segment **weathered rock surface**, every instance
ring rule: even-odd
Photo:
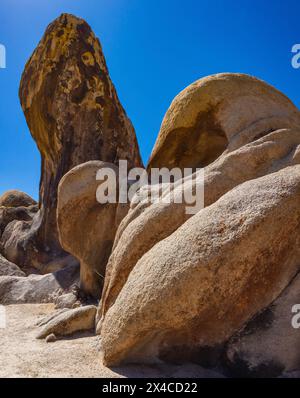
[[[2,234],[0,243],[2,252],[8,260],[19,265],[24,269],[29,266],[27,259],[31,258],[30,266],[34,267],[38,267],[42,262],[47,260],[48,255],[38,250],[34,244],[34,239],[33,226],[38,226],[38,217],[36,213],[36,217],[30,218],[26,221],[15,219],[7,224]]]
[[[44,326],[45,325],[60,314],[64,313],[65,312],[69,310],[66,308],[62,308],[64,309],[58,309],[53,312],[50,313],[45,316],[40,317],[34,325],[40,327]]]
[[[57,338],[53,332],[52,334],[48,335],[45,340],[47,344],[48,343],[51,343],[57,341]]]
[[[169,198],[169,204],[159,202],[151,205],[145,202],[133,207],[121,223],[114,245],[114,249],[108,263],[103,295],[103,302],[100,316],[102,316],[113,303],[126,281],[128,276],[138,260],[159,241],[169,236],[192,215],[186,213],[186,203],[175,203],[174,200],[183,189],[183,193],[189,189],[191,184],[195,187],[202,184],[201,178],[198,183],[194,174],[192,179],[186,179],[182,187],[172,184],[171,194],[166,194]],[[209,206],[234,187],[248,180],[274,172],[283,167],[300,163],[300,129],[282,129],[268,134],[257,140],[231,152],[227,151],[214,162],[204,169],[204,205]]]
[[[11,236],[11,231],[15,231],[14,226],[16,222],[18,226],[24,226],[31,225],[32,221],[38,210],[38,205],[30,196],[22,192],[16,190],[12,190],[4,193],[0,198],[0,253],[3,253],[8,260],[19,265],[20,256],[18,254],[18,250],[11,250],[10,245],[7,241],[10,240],[19,240],[19,237]],[[6,230],[6,233],[3,237],[3,235]]]
[[[128,160],[129,167],[141,164],[135,132],[120,103],[110,78],[100,44],[86,22],[69,14],[64,14],[49,25],[42,39],[26,65],[20,85],[20,99],[30,131],[42,155],[42,173],[40,187],[40,208],[39,217],[34,226],[27,231],[30,240],[23,237],[21,246],[27,246],[29,255],[25,258],[21,252],[21,259],[23,263],[33,262],[36,267],[63,253],[59,243],[56,223],[57,189],[59,182],[63,175],[75,166],[90,160],[101,160],[114,163],[120,158]],[[34,262],[34,253],[40,257]]]
[[[27,221],[25,222],[31,221],[38,210],[38,206],[36,205],[31,205],[27,207],[23,206],[17,207],[0,207],[0,238],[5,229],[9,223],[16,220],[19,221]]]
[[[98,310],[97,321],[106,363],[111,364],[134,361],[155,361],[157,357],[173,360],[193,359],[203,364],[209,351],[221,354],[223,343],[253,316],[274,301],[299,269],[299,227],[300,131],[299,112],[289,100],[267,84],[247,76],[222,74],[199,81],[176,98],[166,116],[161,131],[172,130],[172,123],[188,123],[188,119],[195,116],[197,106],[206,108],[208,103],[213,103],[216,111],[214,116],[223,127],[222,134],[218,130],[216,136],[226,136],[226,146],[220,152],[204,142],[217,144],[221,141],[212,136],[217,132],[210,127],[206,132],[207,120],[213,113],[203,113],[192,135],[199,133],[199,151],[194,151],[195,143],[190,137],[191,129],[182,130],[185,146],[177,132],[172,135],[172,144],[160,133],[156,147],[159,156],[152,156],[148,167],[197,167],[208,164],[204,170],[204,208],[192,217],[186,211],[186,204],[177,204],[174,198],[193,185],[193,193],[202,183],[190,177],[184,179],[183,188],[177,183],[171,184],[171,191],[162,195],[170,197],[169,203],[150,203],[146,198],[147,186],[139,194],[144,200],[137,204],[131,203],[130,211],[120,224],[108,264],[101,306]],[[293,227],[287,226],[285,214],[289,214]],[[281,370],[289,372],[290,366],[283,366]],[[293,179],[290,186],[286,185],[288,177]],[[273,371],[269,362],[266,373]],[[291,353],[294,342],[289,342]],[[295,238],[289,240],[290,232]],[[195,156],[188,156],[191,151]]]
[[[36,242],[36,233],[40,225],[40,218],[38,213],[32,215],[32,220],[24,221],[14,220],[7,225],[3,233],[0,241],[1,249],[7,259],[18,264],[22,265],[22,269],[28,274],[36,271],[36,267],[43,274],[55,272],[63,268],[77,263],[77,260],[71,255],[66,255],[52,259],[48,251],[38,250],[35,244]]]
[[[80,279],[81,287],[86,293],[99,299],[103,283],[106,266],[113,244],[116,231],[121,220],[126,214],[129,207],[127,204],[111,203],[100,204],[97,200],[96,195],[97,188],[102,184],[96,178],[97,171],[104,168],[110,169],[118,178],[118,168],[112,164],[98,161],[91,161],[76,167],[67,173],[62,179],[59,185],[58,194],[58,199],[57,218],[60,241],[63,248],[77,257],[80,261]]]
[[[0,276],[16,276],[20,277],[25,276],[25,273],[15,264],[10,262],[6,259],[0,254]]]
[[[243,144],[252,141],[254,136],[260,134],[259,127],[251,124],[255,122],[263,122],[269,119],[270,129],[294,126],[299,126],[299,111],[286,96],[274,88],[262,81],[250,76],[241,74],[223,73],[201,79],[192,84],[175,97],[165,116],[148,164],[148,169],[155,167],[193,167],[204,167],[219,157],[227,147],[229,141],[233,141],[244,130]]]
[[[93,330],[95,327],[95,323],[96,307],[92,305],[89,306],[79,307],[75,309],[68,310],[58,314],[58,315],[51,319],[44,325],[41,328],[37,336],[38,339],[43,339],[52,334],[56,336],[67,336],[77,332]]]
[[[11,222],[16,221],[23,221],[27,222],[31,221],[38,210],[38,206],[36,202],[28,195],[20,191],[15,190],[11,190],[4,193],[0,198],[0,252],[3,252],[3,247],[5,244],[5,238],[3,243],[1,240],[2,235],[6,228]],[[10,259],[14,262],[15,258]]]
[[[0,303],[4,305],[24,303],[49,303],[54,302],[57,297],[66,291],[68,291],[79,281],[79,268],[77,263],[77,266],[70,266],[64,269],[51,274],[41,275],[36,275],[32,274],[27,277],[11,276],[0,276]]]
[[[223,110],[220,114],[227,142],[226,150],[217,159],[204,168],[204,205],[209,206],[234,187],[248,180],[272,173],[285,167],[300,163],[300,118],[298,109],[284,96],[272,87],[261,81],[249,76],[233,74],[221,74],[200,80],[187,89],[174,100],[165,118],[171,127],[171,115],[178,113],[178,120],[185,121],[184,117],[198,105],[202,107],[204,103],[215,101],[215,96],[222,98]],[[129,274],[139,259],[159,241],[169,236],[192,215],[187,213],[185,203],[176,203],[175,198],[193,186],[193,193],[203,183],[201,179],[197,181],[196,176],[200,173],[196,173],[191,177],[185,179],[182,187],[176,183],[171,185],[171,193],[166,192],[164,196],[169,198],[169,203],[158,203],[152,204],[145,200],[136,205],[131,202],[131,208],[128,214],[121,223],[116,235],[113,251],[108,263],[102,302],[102,307],[99,311],[99,317],[103,316],[108,309],[114,302],[126,281]],[[261,101],[261,95],[268,107],[264,106],[254,113],[253,104]],[[167,160],[158,166],[178,166],[183,158],[178,155],[176,164],[169,165]],[[194,146],[189,141],[189,132],[186,131],[186,144],[193,152]],[[233,119],[230,109],[238,107],[238,111]],[[162,153],[168,153],[169,147],[167,144],[162,146]],[[203,124],[207,115],[203,114]],[[155,165],[150,162],[151,167]],[[207,99],[212,96],[211,100]]]
[[[0,197],[0,207],[26,207],[30,206],[35,205],[37,204],[35,200],[30,197],[30,196],[23,192],[15,190],[10,190],[6,192]]]
[[[295,314],[292,313],[292,308],[296,303],[300,303],[300,274],[298,274],[280,296],[266,309],[254,317],[241,331],[231,338],[227,346],[227,360],[231,375],[242,377],[276,377],[282,374],[289,374],[296,370],[300,370],[300,346],[299,329],[292,327],[292,318]]]
[[[64,294],[58,297],[55,302],[55,308],[58,309],[70,308],[74,308],[80,305],[77,298],[75,294],[71,292],[71,293]]]
[[[271,303],[284,289],[299,269],[300,244],[299,240],[300,224],[300,165],[295,165],[272,174],[243,183],[223,196],[215,203],[200,211],[168,237],[154,246],[137,262],[112,307],[107,311],[101,325],[102,347],[104,351],[104,361],[108,364],[116,364],[123,361],[154,360],[156,356],[165,357],[177,355],[182,359],[190,354],[195,355],[202,346],[211,346],[224,342],[249,319]]]

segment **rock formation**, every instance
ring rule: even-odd
[[[291,377],[300,371],[299,331],[291,327],[291,308],[299,301],[300,271],[300,112],[287,97],[268,84],[251,76],[226,73],[207,77],[190,85],[175,98],[165,116],[147,167],[149,172],[154,168],[190,168],[192,173],[159,187],[163,199],[152,203],[147,196],[154,185],[144,185],[130,203],[118,204],[118,160],[128,160],[128,169],[142,165],[134,130],[122,107],[110,78],[100,44],[86,22],[69,14],[63,14],[48,26],[44,36],[25,67],[20,86],[20,100],[30,131],[41,153],[42,171],[38,204],[24,192],[8,191],[0,197],[0,304],[54,303],[58,310],[40,321],[37,337],[53,344],[58,338],[85,331],[100,333],[101,352],[104,363],[109,366],[135,362],[193,362],[211,369],[200,373],[206,375]],[[116,202],[100,204],[96,193],[103,182],[96,177],[105,167],[116,176]],[[187,193],[198,194],[204,187],[203,202],[195,212],[187,211],[188,203],[177,200]],[[94,305],[100,299],[98,309]]]
[[[38,206],[36,205],[32,205],[27,207],[23,206],[17,207],[3,207],[5,206],[0,207],[0,237],[9,223],[16,220],[21,221],[31,221],[38,210]]]
[[[0,198],[0,252],[4,254],[5,257],[13,263],[22,264],[19,259],[25,257],[24,248],[19,244],[20,240],[20,233],[30,227],[38,211],[38,205],[33,199],[23,192],[14,190],[5,192]]]
[[[118,168],[112,164],[99,161],[90,161],[74,168],[63,177],[59,185],[58,194],[58,199],[57,218],[60,241],[64,249],[77,257],[80,261],[80,275],[81,287],[85,293],[98,298],[100,297],[103,284],[107,261],[111,252],[117,228],[121,220],[126,214],[128,210],[128,204],[110,203],[101,204],[97,202],[96,194],[98,186],[102,183],[96,179],[97,173],[101,168],[109,168],[118,177]]]
[[[188,88],[174,100],[164,120],[149,167],[198,167],[206,163],[205,158],[210,162],[204,169],[204,209],[191,217],[185,210],[186,204],[177,204],[172,198],[169,204],[143,202],[131,205],[131,209],[120,225],[108,265],[101,307],[98,312],[98,331],[101,335],[104,360],[109,365],[134,361],[155,361],[159,358],[200,360],[203,349],[212,349],[224,343],[256,314],[271,304],[287,286],[299,270],[300,194],[300,122],[298,110],[286,97],[261,81],[244,75],[223,74],[204,79]],[[215,115],[214,124],[221,126],[226,142],[221,154],[208,146],[209,155],[198,151],[191,158],[185,155],[193,151],[197,131],[202,135],[203,129],[194,130],[192,142],[188,129],[184,131],[187,151],[180,153],[182,138],[174,133],[172,148],[178,148],[169,154],[170,146],[165,133],[164,123],[168,122],[169,130],[173,133],[172,123],[187,123],[189,112],[196,114],[198,104],[205,124],[205,117]],[[216,109],[209,114],[203,113],[202,104],[215,104]],[[190,177],[184,181],[183,190],[191,184],[198,185]],[[173,194],[178,195],[178,184],[174,183],[172,187]]]
[[[28,207],[34,205],[36,205],[36,201],[31,198],[30,196],[23,192],[15,190],[11,190],[6,192],[0,197],[0,207],[12,208],[21,207]]]
[[[298,149],[299,137],[300,115],[295,106],[285,97],[266,84],[249,76],[230,74],[223,74],[203,79],[205,84],[201,85],[201,80],[196,84],[200,89],[204,86],[204,98],[209,98],[210,92],[213,98],[224,93],[224,86],[236,87],[236,96],[230,91],[233,104],[238,107],[238,98],[242,99],[239,108],[239,117],[226,122],[226,115],[231,118],[229,111],[233,105],[224,99],[223,107],[225,116],[222,120],[222,125],[237,129],[237,134],[232,133],[233,130],[225,130],[226,136],[229,142],[225,150],[220,157],[205,168],[204,202],[205,206],[209,206],[234,187],[248,180],[268,174],[287,166],[300,163],[300,154]],[[170,235],[192,215],[186,213],[186,204],[175,203],[174,198],[181,192],[174,183],[170,196],[170,204],[160,203],[153,204],[143,201],[137,205],[132,204],[131,209],[119,227],[114,245],[115,247],[109,262],[105,284],[101,310],[104,314],[114,301],[139,258],[158,242]],[[258,98],[260,93],[268,91],[271,99],[275,94],[280,96],[279,104],[283,104],[283,109],[280,114],[285,112],[287,116],[278,117],[279,112],[275,103],[269,101],[270,105],[269,116],[263,119],[257,117],[255,112],[248,114],[248,103],[245,111],[243,107],[247,93],[252,92],[254,97],[255,90],[249,88],[252,81],[256,88]],[[183,190],[188,189],[191,179],[193,185],[197,185],[197,178],[189,178],[184,183]],[[177,104],[184,115],[185,102]],[[244,130],[240,130],[240,124],[246,126]],[[199,98],[197,94],[195,98],[195,105]],[[253,97],[249,97],[247,101],[254,101]],[[182,93],[191,91],[189,87]],[[219,93],[216,87],[219,83]],[[236,81],[241,83],[236,86]],[[170,146],[166,146],[166,152]]]
[[[289,373],[300,368],[300,346],[299,329],[291,327],[291,310],[295,305],[295,303],[300,303],[300,274],[298,273],[281,295],[267,308],[258,314],[240,331],[231,338],[226,347],[226,355],[227,359],[226,366],[229,368],[230,374],[236,377],[277,377],[283,373]]]
[[[55,257],[63,254],[59,243],[56,223],[57,187],[63,175],[75,166],[90,160],[99,160],[116,163],[119,158],[128,160],[129,167],[142,165],[134,130],[120,103],[110,78],[100,44],[86,22],[69,14],[64,14],[48,26],[43,38],[27,63],[20,83],[20,99],[27,123],[41,153],[42,161],[42,174],[40,184],[40,206],[39,215],[33,226],[24,231],[24,226],[15,227],[21,232],[18,241],[18,246],[26,247],[29,256],[24,258],[23,254],[18,262],[32,265],[38,268]]]
[[[136,264],[113,305],[106,313],[101,327],[102,345],[106,363],[115,365],[122,361],[155,360],[157,356],[185,359],[190,355],[195,355],[201,347],[223,343],[249,319],[268,305],[277,297],[299,270],[300,244],[299,240],[300,224],[300,164],[263,177],[249,181],[240,185],[223,196],[215,203],[199,212],[187,221],[171,235],[150,249]]]
[[[42,339],[52,334],[53,334],[57,337],[63,336],[67,336],[77,332],[94,330],[95,324],[96,306],[90,305],[89,306],[81,307],[61,312],[60,312],[55,316],[48,320],[43,324],[42,323],[41,328],[37,336],[38,339]]]
[[[12,263],[7,260],[0,254],[0,276],[25,276],[25,274],[16,264]]]
[[[148,168],[159,167],[193,167],[204,167],[219,157],[227,147],[230,140],[238,144],[237,139],[244,144],[254,139],[256,134],[281,127],[287,127],[295,124],[299,125],[299,114],[297,109],[285,95],[262,81],[248,75],[223,73],[201,79],[192,84],[175,97],[165,116],[148,164]],[[262,128],[260,124],[265,122],[269,123]]]
[[[53,303],[61,295],[72,290],[72,288],[78,284],[79,278],[79,270],[78,263],[73,258],[73,265],[72,263],[63,269],[55,272],[44,275],[40,275],[32,274],[25,277],[19,274],[6,273],[5,276],[0,276],[0,304],[5,305],[14,304],[37,303]]]

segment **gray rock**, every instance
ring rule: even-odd
[[[74,308],[74,305],[75,307],[77,301],[77,297],[72,293],[68,293],[58,297],[55,302],[55,308],[59,309],[66,308]]]
[[[38,206],[36,205],[32,205],[27,207],[23,206],[17,207],[1,207],[0,205],[0,237],[9,223],[15,220],[24,221],[32,221],[34,215],[38,210]]]
[[[69,310],[66,308],[62,309],[61,309],[54,311],[56,312],[49,314],[51,315],[44,316],[36,322],[35,326],[36,326],[40,327],[45,325],[50,321],[60,314]]]
[[[24,277],[25,275],[25,273],[15,264],[11,262],[6,259],[0,254],[0,276],[11,276]]]
[[[232,375],[241,376],[275,377],[281,374],[289,374],[296,369],[300,369],[300,330],[292,327],[292,307],[296,304],[300,304],[300,274],[298,274],[278,298],[267,308],[253,318],[243,329],[232,338],[228,344],[227,353],[227,357]]]
[[[41,275],[29,275],[28,277],[6,276],[0,276],[0,303],[5,305],[23,303],[47,303],[54,302],[56,298],[64,292],[68,290],[79,281],[79,268],[77,264],[76,266],[70,266],[64,269],[51,274]]]
[[[68,310],[61,313],[56,316],[43,326],[37,335],[37,339],[42,339],[53,333],[57,336],[67,336],[80,331],[87,331],[91,330],[95,328],[96,307],[91,305]]]
[[[52,333],[48,335],[45,340],[47,344],[48,343],[51,343],[56,341],[57,339],[57,338],[54,333]]]

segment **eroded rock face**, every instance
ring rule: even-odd
[[[0,254],[0,276],[25,276],[25,273],[21,271],[21,269],[15,264],[10,262],[6,259]]]
[[[31,225],[38,211],[38,204],[28,195],[20,191],[12,190],[13,191],[8,191],[1,196],[0,201],[0,252],[11,262],[19,265],[23,265],[23,260],[26,256],[23,256],[22,239],[20,239],[23,230],[27,231]],[[28,237],[26,231],[26,239]]]
[[[300,165],[295,165],[264,177],[252,180],[240,185],[221,197],[218,201],[197,213],[167,238],[157,244],[151,249],[137,262],[116,300],[106,313],[101,326],[102,345],[104,353],[104,361],[111,365],[126,361],[154,361],[157,356],[186,359],[203,346],[212,346],[224,342],[250,318],[273,301],[287,285],[299,269],[300,244],[299,240],[300,224]]]
[[[26,207],[30,206],[35,205],[37,204],[35,200],[30,197],[30,196],[23,192],[15,190],[11,190],[6,192],[0,197],[0,207],[14,207],[12,208],[19,207]]]
[[[228,142],[236,141],[238,135],[240,143],[245,144],[261,133],[259,125],[266,124],[262,131],[267,132],[266,123],[267,119],[270,131],[283,127],[299,125],[299,112],[289,99],[276,89],[262,81],[251,76],[240,74],[223,73],[201,79],[192,84],[175,97],[165,116],[148,164],[148,169],[155,167],[193,167],[204,167],[219,157],[227,147]],[[257,125],[252,125],[255,121]],[[241,135],[242,130],[245,134]]]
[[[42,155],[42,173],[40,187],[40,203],[39,226],[34,232],[35,237],[30,244],[35,244],[35,251],[49,254],[49,259],[61,254],[62,250],[59,242],[56,222],[57,188],[60,180],[65,173],[75,166],[90,160],[97,159],[114,163],[119,159],[127,159],[130,167],[141,164],[139,152],[134,130],[120,103],[110,78],[100,44],[86,22],[69,14],[63,14],[48,26],[44,36],[25,67],[20,86],[20,99],[30,131]]]
[[[21,221],[31,221],[38,210],[38,206],[36,205],[31,205],[27,207],[23,206],[17,207],[0,207],[0,237],[9,223],[16,220]]]
[[[187,220],[192,216],[186,212],[186,204],[175,203],[174,200],[181,191],[177,186],[173,184],[171,193],[166,195],[169,199],[169,204],[160,203],[150,204],[142,201],[138,206],[133,205],[128,214],[121,223],[116,238],[113,251],[108,263],[103,295],[101,312],[102,316],[114,302],[126,281],[128,276],[138,260],[157,243],[170,235]],[[280,169],[300,162],[300,129],[283,129],[268,134],[258,140],[230,152],[226,152],[217,160],[204,169],[204,206],[209,206],[234,187],[248,180],[274,172]],[[193,179],[187,179],[183,185],[183,191],[189,189],[191,183],[195,188],[202,183],[198,183],[193,174]]]
[[[74,168],[63,177],[59,185],[58,194],[58,199],[57,218],[60,241],[63,248],[74,255],[80,260],[80,281],[81,287],[85,293],[96,298],[100,297],[103,284],[107,261],[111,252],[116,231],[120,222],[127,212],[129,207],[127,204],[111,203],[100,204],[97,200],[96,195],[97,189],[103,181],[96,180],[97,172],[104,168],[108,169],[115,173],[117,186],[118,186],[118,169],[114,164],[97,161],[90,161]]]
[[[223,99],[223,106],[228,108],[221,123],[239,129],[241,124],[245,127],[236,134],[226,130],[228,144],[226,149],[218,159],[204,168],[204,205],[209,206],[234,187],[248,180],[262,176],[300,162],[300,153],[299,149],[300,141],[300,122],[299,113],[289,100],[267,84],[249,76],[230,74],[223,74],[203,79],[203,84],[200,80],[196,85],[203,94],[206,101],[209,93],[215,95],[224,96],[224,86],[230,88],[231,97]],[[166,193],[169,197],[169,204],[161,203],[152,204],[147,201],[142,201],[138,205],[132,204],[128,214],[121,223],[116,236],[113,253],[109,260],[102,302],[101,317],[113,303],[126,281],[128,276],[138,260],[159,241],[169,236],[192,215],[186,213],[186,204],[176,204],[174,198],[180,194],[180,190],[176,184],[171,184],[171,194]],[[232,107],[230,99],[235,104],[235,96],[243,104],[243,95],[250,93],[259,101],[260,92],[269,92],[268,102],[273,104],[266,117],[262,119],[254,111],[250,114],[241,107],[239,111],[239,116],[232,120],[232,116],[229,111]],[[183,185],[183,191],[189,190],[191,183],[195,190],[198,184],[193,174],[193,178],[187,178]],[[184,98],[182,105],[177,96],[170,108],[172,109],[174,102],[183,113],[187,103]],[[189,100],[196,105],[201,97],[196,89],[194,96],[189,95]],[[278,104],[272,102],[275,94],[280,100]],[[189,93],[193,86],[183,91]],[[168,152],[168,146],[163,146],[164,151]],[[278,107],[283,106],[283,110],[279,113]],[[281,116],[285,113],[290,117],[278,116],[278,112]],[[234,87],[236,91],[236,96],[232,91]],[[254,86],[250,91],[251,81]],[[173,114],[170,109],[167,114]],[[241,87],[236,83],[241,82]],[[248,93],[244,91],[248,87]]]
[[[155,361],[157,357],[172,359],[194,359],[201,355],[202,349],[219,347],[250,318],[271,303],[288,284],[299,269],[299,236],[300,122],[298,110],[286,97],[265,83],[249,76],[223,74],[207,78],[193,85],[176,98],[166,116],[171,131],[174,124],[191,114],[197,114],[197,100],[201,109],[216,100],[216,113],[226,139],[226,146],[222,154],[215,153],[204,169],[204,209],[192,216],[186,213],[186,204],[177,204],[172,197],[169,203],[150,203],[145,200],[138,204],[132,203],[128,214],[121,223],[116,235],[113,251],[108,263],[102,302],[97,314],[98,330],[101,334],[105,361],[109,364],[134,361]],[[160,156],[150,160],[150,167],[202,166],[201,153],[196,150],[195,157],[174,151],[169,158],[170,145],[161,137],[158,142]],[[189,152],[193,153],[194,144],[186,130],[185,142]],[[183,190],[202,184],[187,178],[183,184]],[[178,184],[171,184],[172,194],[179,195]],[[176,134],[173,148],[177,148]],[[290,221],[282,223],[286,216]],[[178,149],[183,146],[179,139]]]
[[[55,272],[44,275],[39,275],[33,274],[26,277],[22,276],[0,276],[0,304],[7,305],[12,304],[35,303],[50,303],[55,301],[55,299],[64,293],[69,291],[79,282],[79,264],[74,263],[63,269]]]
[[[65,311],[55,316],[43,325],[37,336],[38,339],[42,339],[52,334],[56,336],[67,336],[77,332],[88,331],[94,329],[95,323],[96,307],[92,305],[87,305],[89,306],[85,306]]]
[[[227,364],[229,366],[231,374],[240,377],[276,377],[282,374],[289,373],[300,368],[300,346],[299,329],[293,327],[292,319],[295,314],[291,311],[295,304],[300,304],[300,274],[298,274],[279,297],[267,308],[263,311],[255,316],[244,328],[231,338],[226,348]]]

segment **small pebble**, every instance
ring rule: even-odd
[[[47,336],[45,341],[48,343],[55,342],[57,339],[54,333],[50,334]]]

